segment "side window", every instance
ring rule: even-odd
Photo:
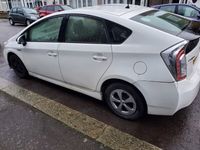
[[[59,6],[56,5],[55,7],[55,11],[62,11],[63,9]]]
[[[175,6],[163,6],[161,7],[160,8],[160,9],[165,11],[174,13],[175,11]]]
[[[47,6],[47,11],[54,11],[54,6]]]
[[[119,44],[123,43],[131,34],[133,32],[129,29],[118,24],[114,23],[110,21],[106,21],[106,23],[107,25],[110,38],[112,44]]]
[[[70,16],[68,22],[65,35],[65,41],[70,43],[96,43],[100,44],[107,43],[106,29],[104,24],[102,21],[88,17],[76,16]]]
[[[48,6],[44,6],[39,10],[41,10],[45,11],[47,7]]]
[[[23,14],[23,10],[21,8],[17,8],[17,13],[19,14]]]
[[[42,21],[42,22],[35,25],[31,28],[29,29],[28,34],[28,39],[26,40],[33,42],[57,42],[58,40],[58,39],[60,28],[62,21],[63,17],[55,17],[57,18],[52,18]]]
[[[178,14],[183,16],[193,18],[197,18],[199,12],[196,10],[190,7],[184,6],[179,6],[178,9]]]
[[[17,8],[13,8],[12,11],[12,13],[16,13],[17,12]]]

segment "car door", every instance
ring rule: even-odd
[[[12,18],[14,22],[16,22],[16,18],[17,8],[13,8],[10,13],[11,14],[9,14],[11,18]]]
[[[47,6],[44,6],[38,10],[40,18],[41,17],[47,16],[46,15],[46,10]]]
[[[108,42],[107,33],[103,20],[91,17],[92,16],[72,15],[68,18],[68,23],[65,27],[65,31],[63,33],[64,41],[60,45],[58,49],[59,51],[59,63],[61,68],[61,72],[63,76],[65,82],[80,87],[92,90],[95,90],[98,82],[110,65],[112,61],[112,55],[111,46]]]
[[[54,80],[63,81],[60,71],[59,65],[58,62],[58,53],[57,51],[59,43],[58,40],[60,29],[60,28],[63,18],[62,16],[56,16],[58,17],[53,17],[45,19],[42,21],[29,28],[25,33],[27,44],[23,47],[22,51],[23,57],[24,62],[29,72],[35,75],[44,76],[42,77],[47,77]]]
[[[178,14],[189,18],[196,19],[197,20],[199,15],[199,11],[198,11],[195,9],[189,6],[181,5],[179,6],[178,7],[178,13],[177,11]]]
[[[26,21],[25,15],[23,9],[22,8],[18,8],[17,11],[17,17],[18,21],[17,22],[21,23],[25,23]]]

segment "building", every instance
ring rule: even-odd
[[[118,3],[127,3],[127,0],[0,0],[0,11],[8,11],[13,7],[19,6],[33,8],[40,6],[52,4],[60,4],[69,5],[73,7],[74,8],[85,7],[89,6],[105,4]],[[150,6],[165,3],[182,3],[192,3],[197,1],[197,0],[129,0],[130,3],[133,4],[145,6]],[[199,4],[200,2],[200,1],[198,0],[198,2]]]

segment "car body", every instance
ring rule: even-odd
[[[191,20],[200,22],[200,8],[197,7],[192,5],[184,4],[174,3],[170,3],[172,4],[168,4],[156,5],[152,7],[159,9],[173,13],[186,17]]]
[[[14,7],[14,9],[13,7],[9,13],[9,17],[8,18],[11,25],[15,25],[13,24],[18,23],[28,25],[35,21],[39,18],[39,16],[36,10],[28,8],[18,7]]]
[[[67,5],[63,5],[55,4],[53,5],[46,5],[42,7],[37,8],[38,14],[39,12],[40,17],[43,17],[50,14],[61,11],[73,9],[69,6]]]
[[[199,90],[200,76],[199,41],[199,37],[185,31],[184,27],[188,24],[188,20],[170,13],[152,8],[130,5],[129,9],[125,8],[126,5],[111,5],[97,6],[61,12],[47,16],[35,22],[7,41],[4,45],[4,56],[11,68],[13,68],[18,76],[24,78],[30,75],[50,82],[85,94],[100,100],[105,100],[113,112],[119,116],[126,119],[137,119],[146,113],[157,115],[172,115],[179,110],[191,104],[195,98]],[[177,20],[181,21],[181,25],[179,28]]]
[[[191,5],[185,4],[174,3],[170,4],[166,4],[151,6],[154,8],[155,8],[166,11],[180,15],[188,19],[189,21],[190,19],[190,23],[187,28],[188,32],[192,32],[193,34],[200,35],[200,9],[198,7]]]

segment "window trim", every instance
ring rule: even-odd
[[[110,44],[110,39],[107,26],[105,20],[105,19],[95,16],[84,14],[74,13],[69,14],[65,15],[67,16],[66,19],[65,23],[64,23],[62,28],[63,28],[60,36],[62,37],[61,39],[61,43],[65,43],[80,44]],[[74,42],[66,42],[65,39],[65,33],[68,26],[68,24],[69,18],[72,16],[81,17],[85,17],[90,18],[101,21],[103,24],[105,28],[106,32],[106,36],[107,42],[105,43],[95,43],[87,42],[89,43],[83,42],[85,43],[78,42],[80,43]]]

